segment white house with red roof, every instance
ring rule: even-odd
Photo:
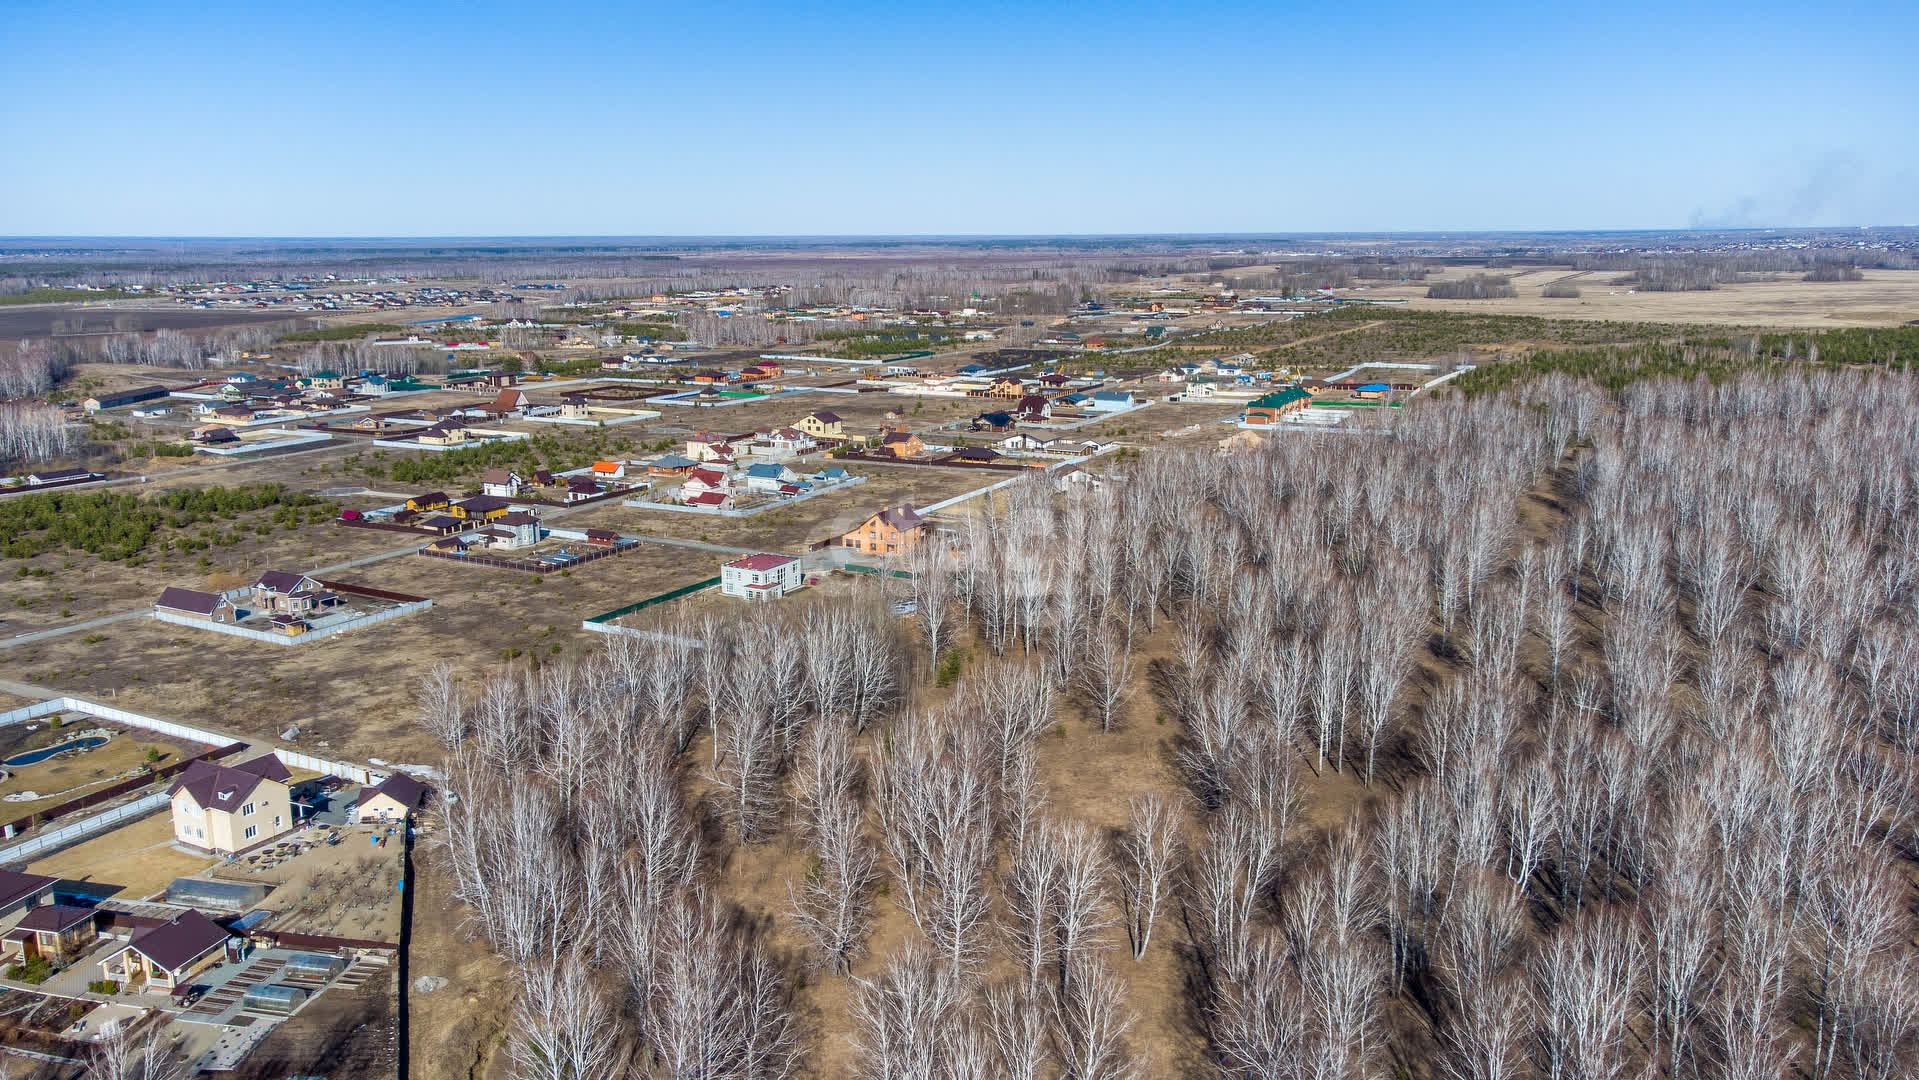
[[[791,556],[761,553],[723,564],[721,578],[722,594],[752,600],[776,599],[801,587],[803,580],[799,558]]]

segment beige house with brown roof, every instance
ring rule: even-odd
[[[294,817],[290,794],[291,772],[274,756],[270,754],[231,767],[197,760],[181,773],[169,791],[176,841],[182,845],[219,854],[231,854],[248,850],[293,829]]]

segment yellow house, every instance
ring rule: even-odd
[[[7,956],[24,961],[40,955],[55,963],[64,965],[84,954],[97,938],[94,908],[52,904],[31,908],[0,942]]]
[[[448,509],[448,514],[462,520],[491,521],[504,516],[510,512],[512,504],[510,500],[496,496],[481,495],[452,504]]]
[[[182,773],[169,790],[176,840],[183,845],[219,854],[231,854],[248,850],[292,829],[294,822],[289,783],[292,775],[276,757],[270,754],[230,767],[197,760]]]
[[[815,438],[844,438],[843,421],[839,415],[829,411],[816,411],[807,415],[794,423],[793,427]]]
[[[356,820],[362,824],[375,823],[402,823],[423,804],[430,791],[426,786],[402,773],[394,773],[379,784],[363,788],[356,799],[355,810]]]
[[[229,934],[200,911],[188,909],[170,920],[136,932],[125,945],[98,962],[105,979],[127,986],[142,984],[149,990],[171,990],[190,983],[195,976],[223,959]]]
[[[422,512],[443,509],[449,505],[449,499],[444,492],[434,491],[409,498],[406,503],[407,509],[417,512]]]
[[[418,442],[429,445],[455,445],[463,443],[467,440],[467,432],[465,428],[436,425],[422,430],[417,437]]]

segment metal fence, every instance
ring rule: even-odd
[[[350,763],[320,758],[297,751],[280,748],[274,750],[274,755],[284,764],[291,768],[298,768],[342,778],[364,785],[377,784],[386,780],[389,774]]]
[[[718,585],[722,579],[718,576],[685,586],[597,615],[589,617],[583,621],[583,628],[591,630],[596,629],[622,616],[702,590]]]
[[[0,714],[0,727],[60,712],[73,711],[124,724],[211,746],[225,746],[235,741],[231,735],[212,732],[173,722],[159,719],[74,697],[60,697]]]
[[[152,793],[101,813],[60,827],[38,833],[19,843],[0,850],[0,863],[16,862],[106,829],[129,819],[146,815],[168,804],[168,797],[164,791]]]
[[[414,603],[404,604],[342,623],[293,635],[268,632],[156,611],[154,617],[163,622],[221,633],[286,646],[306,644],[340,633],[358,629],[426,609],[432,606],[431,599]]]

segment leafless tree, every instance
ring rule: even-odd
[[[1117,844],[1120,872],[1118,885],[1133,959],[1142,960],[1148,947],[1161,904],[1171,894],[1174,872],[1180,861],[1181,845],[1179,818],[1173,807],[1158,796],[1144,795],[1130,800],[1128,825]]]

